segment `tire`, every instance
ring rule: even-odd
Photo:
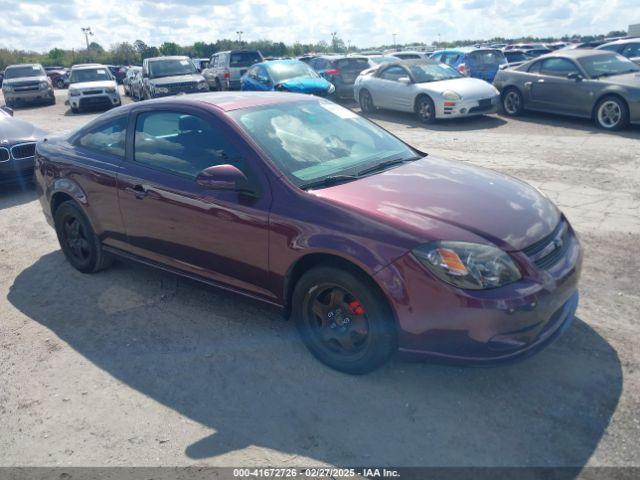
[[[220,82],[218,78],[216,78],[215,82],[216,84],[215,91],[222,91],[221,83]]]
[[[608,96],[599,100],[594,110],[594,119],[597,126],[605,130],[614,131],[620,130],[626,127],[629,122],[629,111],[626,102],[620,98],[615,96]]]
[[[57,78],[54,83],[54,86],[59,89],[64,89],[64,80],[61,78]]]
[[[503,93],[501,97],[503,111],[510,116],[518,116],[522,115],[524,108],[524,100],[522,95],[518,89],[514,88],[507,88]]]
[[[427,124],[431,124],[435,123],[436,119],[435,107],[433,102],[431,98],[425,95],[423,95],[417,98],[415,106],[415,111],[418,118],[421,122]]]
[[[71,109],[72,113],[77,114],[80,112],[79,108],[75,107],[71,107]]]
[[[368,277],[357,271],[328,266],[314,268],[305,273],[296,284],[292,298],[292,316],[303,341],[312,354],[320,361],[333,369],[350,374],[365,374],[383,365],[397,348],[396,330],[390,309]]]
[[[94,232],[87,218],[79,206],[73,201],[69,200],[61,204],[54,213],[54,224],[59,243],[66,258],[73,267],[83,273],[94,273],[106,268],[111,265],[112,259],[104,253],[101,242]]]
[[[360,92],[359,99],[360,108],[363,113],[367,114],[375,112],[376,108],[373,102],[372,96],[369,91],[365,89]]]

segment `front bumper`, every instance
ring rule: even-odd
[[[457,101],[440,100],[435,106],[437,118],[456,118],[473,116],[487,114],[497,113],[499,104],[499,95],[495,95],[491,97],[485,97],[485,102],[481,104],[482,99],[464,99]],[[486,101],[490,99],[490,103]]]
[[[496,289],[472,291],[456,288],[437,279],[411,253],[407,254],[376,274],[376,279],[389,299],[394,311],[398,328],[399,349],[403,356],[417,358],[433,358],[452,363],[483,365],[524,358],[542,349],[568,328],[574,316],[578,301],[577,285],[581,270],[582,252],[577,238],[573,234],[563,257],[549,269],[543,270],[530,263],[520,281]],[[526,261],[522,252],[512,254],[519,264]]]
[[[112,94],[79,95],[69,96],[68,101],[70,106],[75,109],[90,109],[109,108],[114,106],[118,106],[122,103],[119,94],[116,92]]]
[[[7,92],[3,90],[3,93],[6,103],[35,103],[52,101],[55,97],[53,88],[42,89],[25,91],[17,91]]]
[[[32,157],[21,159],[16,159],[12,158],[5,161],[0,161],[0,185],[15,184],[20,184],[31,181],[33,179],[34,171],[34,158]],[[3,148],[2,156],[0,158],[5,158],[5,147],[1,147]],[[6,149],[7,152],[10,149]]]

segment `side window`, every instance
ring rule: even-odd
[[[629,44],[625,46],[621,53],[624,57],[631,58],[640,57],[640,43],[632,43],[634,44]]]
[[[559,77],[565,77],[571,73],[580,73],[578,69],[573,62],[564,58],[548,58],[543,61],[541,66],[540,71],[543,75],[547,75]]]
[[[102,124],[86,133],[77,139],[75,144],[88,149],[112,155],[123,159],[125,155],[125,143],[128,120],[128,116],[123,116],[106,123]]]
[[[258,80],[265,84],[270,82],[270,78],[267,71],[265,67],[262,66],[258,68],[257,74]]]
[[[601,50],[606,50],[611,51],[618,52],[620,45],[618,44],[611,44],[613,45],[609,45],[601,47]]]
[[[537,61],[530,65],[527,71],[530,73],[532,73],[539,74],[542,62],[543,61]]]
[[[431,58],[436,60],[438,61],[442,61],[442,53],[436,53],[431,56]]]
[[[242,159],[236,150],[225,138],[223,134],[210,123],[197,116],[176,112],[149,112],[138,115],[136,123],[134,146],[134,161],[156,169],[164,170],[172,173],[194,178],[204,169],[211,166],[223,164],[232,164],[245,171]]]
[[[441,61],[446,64],[451,66],[456,64],[459,55],[454,53],[444,53]]]
[[[384,70],[380,76],[380,78],[387,80],[396,81],[400,78],[410,76],[402,67],[397,66],[393,66]]]

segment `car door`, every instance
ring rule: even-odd
[[[134,112],[128,133],[127,154],[124,171],[118,176],[118,194],[130,252],[155,262],[266,298],[272,298],[273,294],[268,289],[268,225],[271,194],[260,159],[225,122],[216,116],[195,107],[183,106],[169,110],[159,110],[147,107]],[[204,169],[217,164],[233,164],[247,175],[246,191],[206,190],[196,182],[197,174]]]
[[[210,88],[214,89],[216,88],[215,75],[215,70],[217,55],[212,55],[208,66],[202,73]]]
[[[540,73],[536,79],[531,82],[531,98],[538,107],[547,111],[576,115],[582,115],[590,111],[591,99],[589,93],[588,80],[584,80],[584,75],[580,68],[570,59],[558,57],[554,57],[541,60]],[[568,78],[569,75],[579,75],[583,79]]]
[[[379,75],[379,85],[377,89],[378,96],[373,98],[375,105],[379,107],[402,111],[406,111],[411,101],[411,86],[406,83],[399,82],[401,78],[410,78],[409,74],[405,68],[397,65],[393,65],[386,68]]]

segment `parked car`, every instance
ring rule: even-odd
[[[113,257],[128,258],[279,306],[292,318],[309,350],[330,367],[356,375],[377,368],[398,348],[404,355],[475,364],[490,364],[529,356],[552,342],[570,326],[578,301],[577,287],[582,261],[581,246],[569,222],[548,198],[520,180],[467,164],[430,157],[348,109],[319,97],[271,92],[236,92],[172,97],[145,104],[133,103],[107,113],[72,134],[38,143],[36,166],[37,193],[47,220],[55,228],[63,252],[70,264],[81,272],[91,273],[107,267]]]
[[[541,48],[524,49],[524,53],[530,57],[530,58],[534,58],[551,53],[553,50],[546,48]]]
[[[462,47],[451,49],[441,50],[432,54],[430,58],[434,59],[453,67],[464,75],[484,80],[491,83],[500,67],[508,63],[506,57],[502,51],[495,49],[468,47]]]
[[[519,115],[525,110],[535,110],[589,118],[593,118],[598,126],[607,130],[617,130],[623,128],[629,123],[640,124],[640,67],[621,55],[604,50],[558,50],[551,54],[525,63],[517,67],[499,71],[493,84],[500,90],[503,109],[509,115]]]
[[[538,48],[545,48],[545,45],[541,43],[518,43],[514,44],[510,44],[503,48],[504,51],[513,50],[528,50]]]
[[[20,64],[7,66],[4,72],[4,80],[2,86],[2,92],[7,106],[10,107],[34,103],[45,103],[53,106],[56,102],[53,87],[41,64]]]
[[[203,71],[203,75],[207,81],[211,90],[221,91],[222,90],[239,90],[241,78],[251,66],[264,60],[262,54],[257,50],[240,49],[216,53],[212,56],[209,63],[209,67]]]
[[[35,145],[37,141],[42,139],[46,135],[44,131],[25,121],[14,118],[12,109],[3,105],[0,109],[0,185],[13,184],[22,184],[31,180],[34,172]]]
[[[107,65],[107,67],[111,73],[118,84],[121,84],[126,74],[127,67],[126,67],[119,65]]]
[[[143,100],[143,85],[142,70],[140,67],[140,70],[136,70],[133,75],[129,80],[129,93],[132,99],[139,101]]]
[[[197,70],[201,73],[207,68],[208,68],[210,60],[209,58],[194,58],[196,59],[192,59],[192,61],[196,67]]]
[[[353,90],[355,80],[362,71],[370,68],[369,57],[359,56],[331,55],[324,55],[314,58],[309,64],[320,76],[330,82],[335,88],[335,97],[338,99],[353,99]]]
[[[321,77],[308,65],[297,60],[275,60],[261,63],[251,66],[241,79],[241,91],[281,91],[328,96],[335,92],[334,86],[329,82]]]
[[[618,53],[631,60],[640,66],[640,38],[630,38],[628,39],[624,39],[604,44],[599,46],[595,49],[612,51]]]
[[[66,88],[68,85],[69,74],[69,70],[63,67],[45,67],[46,73],[55,88],[62,89]]]
[[[503,52],[505,57],[507,61],[507,64],[501,65],[501,68],[506,66],[511,67],[519,65],[527,61],[531,60],[531,57],[521,50],[511,50]]]
[[[133,78],[135,77],[136,73],[141,72],[142,67],[137,66],[133,66],[128,68],[122,83],[123,84],[124,94],[128,96],[132,96],[131,91],[131,83]]]
[[[121,105],[121,100],[116,81],[107,66],[99,64],[79,64],[72,66],[70,76],[70,83],[68,91],[68,102],[71,108],[72,112],[77,113],[85,109],[107,109]]]
[[[143,99],[155,98],[183,93],[199,93],[210,90],[206,80],[197,70],[195,66],[189,58],[185,56],[165,56],[144,59],[142,69],[142,90],[141,94]]]
[[[367,58],[369,63],[369,67],[377,67],[383,63],[396,63],[399,58],[391,55],[368,55]]]
[[[432,123],[439,119],[471,116],[497,112],[499,101],[498,92],[493,86],[481,80],[466,77],[451,67],[434,60],[413,60],[403,61],[399,60],[395,63],[385,64],[370,73],[360,75],[355,82],[354,95],[364,113],[369,113],[378,108],[409,112],[414,112],[423,123]]]
[[[387,55],[393,56],[402,60],[413,60],[428,59],[431,54],[426,52],[420,51],[399,51],[397,52],[389,52]]]

